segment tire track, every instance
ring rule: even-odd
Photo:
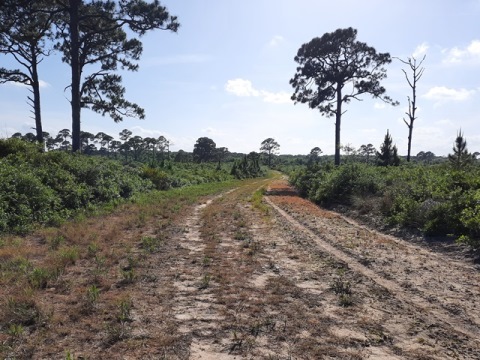
[[[465,335],[480,344],[480,332],[477,323],[467,328],[465,323],[459,321],[448,312],[424,298],[415,294],[406,294],[404,289],[397,283],[384,277],[363,265],[353,257],[333,246],[326,240],[327,236],[319,236],[298,221],[278,206],[267,196],[263,197],[269,205],[295,228],[309,236],[321,250],[330,254],[339,260],[347,264],[353,270],[367,277],[388,291],[399,300],[412,306],[433,317],[440,323],[447,327],[451,327],[457,332]],[[361,229],[360,225],[356,228]],[[351,226],[356,226],[354,225],[350,223]]]

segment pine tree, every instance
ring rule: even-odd
[[[468,152],[467,147],[467,143],[460,129],[460,131],[457,133],[457,137],[455,141],[454,147],[452,148],[454,153],[448,155],[449,163],[456,169],[460,169],[464,168],[473,163],[475,157],[470,153]]]
[[[398,152],[397,148],[393,143],[392,138],[387,129],[384,141],[380,148],[380,152],[376,152],[377,158],[377,165],[382,166],[397,166],[400,164],[400,160],[398,156]]]

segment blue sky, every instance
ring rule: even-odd
[[[280,154],[306,154],[317,145],[327,154],[334,153],[334,121],[303,104],[294,105],[290,98],[293,90],[289,83],[295,72],[296,64],[293,59],[302,44],[339,28],[353,27],[358,30],[357,39],[393,56],[405,59],[413,54],[420,58],[426,53],[425,72],[418,85],[418,118],[414,127],[412,153],[431,151],[440,156],[450,153],[457,131],[461,128],[467,140],[469,151],[480,151],[480,21],[480,0],[404,0],[400,1],[374,0],[357,1],[341,0],[328,2],[317,0],[163,0],[162,4],[173,14],[178,16],[181,26],[177,34],[161,31],[152,32],[143,37],[144,50],[138,73],[122,73],[127,91],[126,98],[145,108],[146,120],[126,119],[118,124],[87,109],[82,110],[82,130],[94,133],[101,131],[114,136],[126,128],[143,137],[164,135],[173,142],[172,150],[192,151],[196,139],[206,136],[235,152],[258,151],[262,140],[272,137],[280,144]],[[390,96],[401,103],[398,107],[387,106],[367,96],[360,102],[350,102],[342,119],[342,144],[357,147],[371,142],[378,149],[388,128],[401,154],[406,154],[408,130],[402,119],[408,107],[407,98],[411,91],[401,70],[406,66],[395,59],[387,68],[388,77],[383,84]],[[68,94],[69,67],[56,55],[46,59],[39,65],[42,82],[42,112],[45,131],[55,134],[62,129],[71,127]],[[18,131],[26,134],[34,124],[26,100],[28,89],[17,85],[5,84],[0,86],[0,137],[7,137]],[[11,67],[16,65],[2,55],[0,66]]]

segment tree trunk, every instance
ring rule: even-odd
[[[336,112],[335,133],[335,165],[338,166],[340,165],[340,136],[341,126],[342,104],[342,97],[341,86],[339,83],[337,90],[337,103]]]
[[[82,0],[69,0],[70,5],[69,10],[70,14],[70,35],[71,47],[70,51],[71,61],[71,74],[72,78],[71,87],[71,98],[72,120],[72,151],[75,152],[80,150],[80,133],[81,97],[80,93],[81,71],[79,55],[79,7]]]
[[[407,158],[407,162],[410,162],[411,154],[411,146],[412,140],[413,126],[413,122],[412,120],[409,126],[408,146]]]
[[[40,85],[38,76],[38,72],[37,65],[38,65],[35,51],[32,48],[32,81],[33,101],[34,115],[35,119],[36,135],[37,140],[40,144],[44,145],[43,131],[41,117],[40,92]]]

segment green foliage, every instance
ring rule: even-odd
[[[480,166],[471,166],[468,171],[456,170],[447,164],[433,165],[412,165],[396,167],[377,167],[354,163],[335,168],[328,165],[296,169],[291,175],[291,182],[303,195],[318,203],[328,206],[340,204],[349,206],[359,211],[368,207],[369,214],[384,219],[384,223],[417,229],[427,235],[454,236],[476,248],[480,248]]]
[[[260,156],[256,152],[252,152],[248,155],[246,155],[240,160],[236,160],[233,165],[231,171],[231,175],[238,179],[251,178],[263,176],[266,174],[262,169],[259,163]]]
[[[472,164],[475,158],[472,154],[468,152],[467,147],[467,142],[460,130],[457,135],[453,149],[453,154],[448,154],[448,159],[452,167],[458,170],[466,167]]]
[[[151,189],[152,185],[150,181],[142,179],[138,170],[130,167],[126,167],[115,161],[99,157],[91,157],[58,151],[43,153],[39,151],[37,146],[15,139],[0,140],[0,153],[4,155],[0,159],[0,232],[23,233],[29,231],[37,224],[54,224],[73,215],[75,211],[87,208],[93,205],[128,198],[137,193]]]
[[[161,190],[207,183],[229,181],[235,178],[257,177],[265,174],[259,164],[259,154],[251,153],[243,160],[234,164],[232,169],[228,164],[212,163],[175,163],[165,160],[159,163],[152,160],[148,166],[134,161],[124,165],[119,161],[100,156],[91,156],[60,151],[41,152],[37,145],[14,138],[5,140],[0,140],[0,179],[0,233],[26,233],[38,225],[57,225],[81,211],[92,209],[101,204],[109,203],[113,205],[123,200],[154,189]],[[61,245],[61,239],[52,239],[51,246],[54,250]]]
[[[397,166],[400,164],[400,160],[398,156],[398,152],[397,148],[393,143],[392,138],[388,130],[385,136],[384,141],[381,145],[380,150],[377,154],[377,164],[380,166]]]

